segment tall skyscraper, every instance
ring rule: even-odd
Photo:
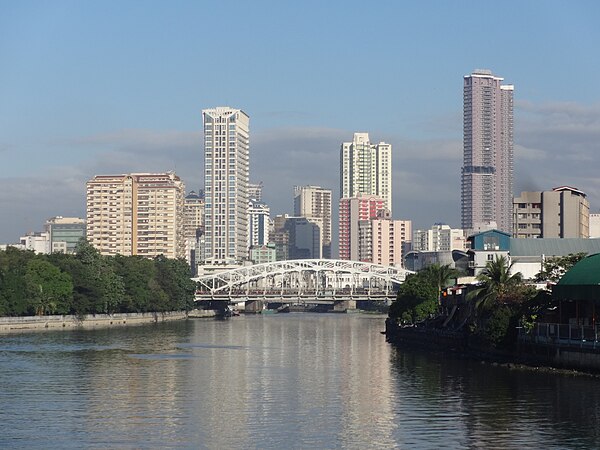
[[[362,195],[373,195],[383,198],[386,207],[391,213],[392,207],[392,149],[391,145],[383,142],[376,144],[370,144],[368,133],[354,133],[353,142],[342,142],[340,154],[340,198],[358,197]]]
[[[205,188],[205,245],[204,262],[222,263],[229,261],[240,261],[248,259],[248,211],[249,199],[248,194],[249,172],[249,117],[243,110],[226,107],[203,110],[205,156],[204,160]]]
[[[332,207],[332,191],[329,189],[325,189],[319,186],[294,186],[294,215],[304,217],[322,227],[322,243],[323,247],[322,252],[323,258],[331,258],[331,249]]]
[[[495,222],[499,230],[512,233],[513,162],[513,85],[502,85],[503,78],[494,76],[491,71],[477,69],[470,75],[464,76],[464,118],[463,163],[461,179],[461,219],[462,227],[468,235],[472,230],[481,228],[482,224]]]
[[[144,173],[133,174],[96,176],[87,183],[87,240],[103,255],[137,255],[148,257],[163,255],[169,258],[185,258],[185,245],[183,215],[184,193],[184,184],[173,172],[156,174]]]

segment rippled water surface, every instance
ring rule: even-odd
[[[45,332],[0,336],[0,448],[15,448],[317,448],[600,448],[600,379],[513,370],[467,361],[451,356],[393,348],[380,333],[385,325],[382,315],[295,314],[237,317],[227,321],[194,320],[107,330]]]

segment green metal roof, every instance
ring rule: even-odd
[[[537,256],[541,255],[550,256],[566,256],[570,254],[579,253],[593,254],[600,253],[600,239],[568,238],[541,238],[537,239],[529,238],[510,238],[510,256]]]
[[[553,288],[553,295],[557,298],[571,300],[600,300],[600,253],[584,258],[571,268],[560,280]]]

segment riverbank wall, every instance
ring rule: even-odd
[[[462,356],[469,358],[504,364],[517,364],[529,366],[540,366],[579,371],[597,374],[600,373],[600,348],[579,348],[571,346],[542,344],[519,340],[513,351],[500,350],[487,345],[479,339],[464,332],[422,327],[411,327],[401,326],[395,321],[387,318],[385,330],[386,340],[392,344],[416,346],[438,351],[450,351]]]
[[[215,311],[209,310],[194,310],[189,312],[183,311],[174,311],[158,313],[138,313],[104,314],[87,315],[83,317],[72,315],[33,316],[15,317],[0,317],[0,333],[11,333],[27,331],[58,329],[86,329],[103,328],[155,323],[192,318],[214,317],[216,315]]]

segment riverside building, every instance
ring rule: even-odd
[[[151,258],[161,255],[170,258],[185,258],[184,226],[183,222],[184,184],[172,171],[165,173],[139,173],[120,175],[97,175],[87,183],[86,207],[87,213],[87,239],[102,255],[137,255]]]
[[[513,200],[514,224],[513,238],[590,238],[590,224],[589,203],[584,192],[569,186],[556,187],[550,191],[524,192]]]
[[[479,69],[464,77],[463,99],[464,103],[463,140],[463,163],[461,175],[461,217],[462,227],[468,235],[483,224],[495,222],[499,230],[512,234],[513,162],[513,85],[502,85],[503,78],[492,75],[492,71]]]
[[[249,173],[249,117],[243,110],[227,107],[203,110],[204,138],[205,223],[204,262],[221,264],[235,261],[240,262],[248,259],[249,236],[248,217],[249,197],[248,193]]]

